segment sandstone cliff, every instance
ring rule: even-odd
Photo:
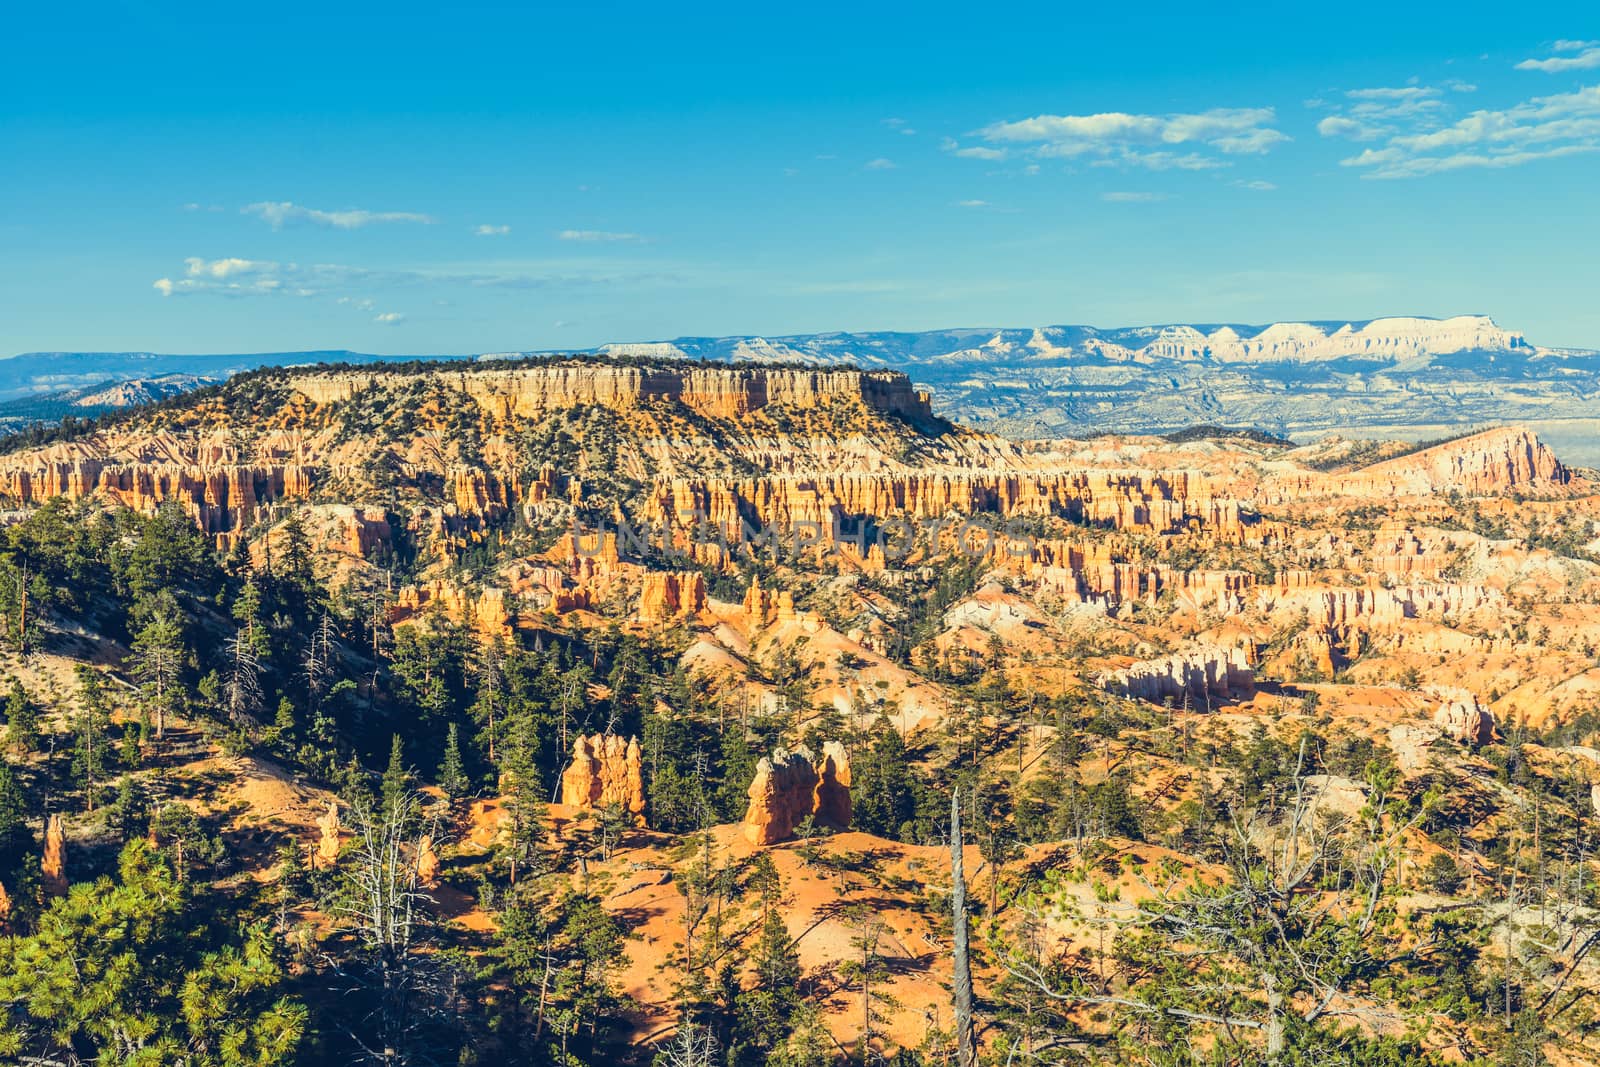
[[[434,376],[443,386],[471,397],[486,413],[499,418],[536,416],[549,410],[588,404],[617,408],[634,407],[654,401],[676,401],[701,414],[723,418],[737,418],[770,405],[816,407],[837,399],[858,401],[879,412],[921,422],[934,422],[927,394],[916,391],[906,377],[898,372],[722,366],[625,366],[576,362],[501,370],[483,364],[466,370],[435,371]],[[290,386],[317,406],[341,402],[393,380],[393,371],[342,370],[301,374],[290,379]]]

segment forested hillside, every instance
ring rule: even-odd
[[[943,422],[900,374],[589,359],[465,367],[327,367],[261,371],[60,433],[13,440],[0,456],[0,678],[4,692],[0,809],[0,1061],[34,1064],[841,1064],[1591,1064],[1600,1045],[1600,666],[1600,494],[1527,432],[1499,429],[1423,448],[1351,453],[1223,432],[1017,444]]]

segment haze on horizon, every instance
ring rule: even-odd
[[[1542,345],[1600,347],[1590,251],[1600,239],[1592,195],[1600,169],[1600,29],[1569,5],[1529,4],[1492,32],[1457,8],[1347,5],[1315,30],[1262,9],[1217,15],[1175,6],[1112,12],[1014,9],[975,21],[969,9],[814,7],[803,22],[731,5],[684,11],[626,4],[599,12],[490,5],[344,4],[336,11],[291,0],[270,17],[206,6],[91,3],[66,13],[35,7],[13,13],[0,68],[0,355],[32,350],[456,352],[570,348],[681,336],[1081,323],[1246,322],[1484,313]]]

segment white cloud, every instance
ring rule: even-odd
[[[298,295],[312,295],[313,291],[302,285],[286,291],[283,270],[278,263],[233,257],[209,260],[199,257],[189,257],[184,260],[185,268],[184,276],[176,280],[166,276],[155,281],[152,286],[165,297],[203,292],[213,292],[225,295],[268,295],[291,290]]]
[[[237,275],[257,273],[272,272],[279,268],[276,262],[254,261],[236,257],[229,257],[208,261],[199,257],[187,257],[185,261],[187,275],[191,277],[207,277],[215,279],[223,279]]]
[[[1442,90],[1411,85],[1405,88],[1352,90],[1344,94],[1349,101],[1343,112],[1325,117],[1316,126],[1322,136],[1382,143],[1341,161],[1343,165],[1363,170],[1368,178],[1409,178],[1462,169],[1498,169],[1600,149],[1600,88],[1586,88],[1570,93],[1539,97],[1502,109],[1478,109],[1452,122],[1451,107],[1442,97]]]
[[[976,132],[991,145],[1016,147],[1038,158],[1083,158],[1096,165],[1135,166],[1156,169],[1209,169],[1230,164],[1201,150],[1207,148],[1223,155],[1258,155],[1290,139],[1275,127],[1275,111],[1271,108],[1216,108],[1201,112],[1158,115],[1109,112],[1086,115],[1039,115],[1029,118],[992,124]],[[1189,146],[1189,152],[1175,152],[1161,146]],[[951,141],[945,148],[961,154]]]
[[[1451,124],[1442,126],[1424,123],[1390,137],[1383,148],[1367,150],[1342,162],[1345,166],[1367,169],[1373,178],[1405,178],[1469,168],[1495,169],[1600,150],[1600,87],[1589,87],[1572,92],[1535,98],[1502,110],[1478,110]]]
[[[1168,199],[1168,194],[1152,192],[1124,191],[1114,191],[1101,194],[1101,199],[1106,202],[1121,203],[1138,203],[1155,202]]]
[[[883,171],[897,169],[897,165],[890,159],[880,157],[869,161],[864,165],[864,169],[875,171]]]
[[[982,208],[990,206],[987,201],[980,199],[968,199],[957,202],[957,206],[968,208]]]
[[[1360,141],[1374,140],[1392,132],[1392,127],[1376,126],[1343,116],[1327,116],[1318,123],[1317,130],[1323,137],[1340,137]]]
[[[191,257],[185,261],[183,274],[156,279],[151,286],[163,296],[207,295],[224,297],[275,296],[319,297],[362,311],[375,311],[374,297],[387,302],[390,292],[437,292],[443,286],[485,289],[555,290],[618,285],[671,285],[679,280],[675,274],[657,271],[648,273],[584,259],[508,263],[499,261],[463,269],[460,265],[381,269],[335,263],[276,263],[231,257],[215,260]]]
[[[1108,157],[1093,160],[1090,165],[1096,167],[1136,166],[1158,171],[1175,170],[1197,171],[1215,169],[1231,166],[1228,162],[1194,152],[1181,154],[1163,151],[1143,152],[1124,149]]]
[[[278,202],[260,202],[247,205],[240,210],[244,213],[259,216],[277,230],[290,222],[303,222],[340,229],[355,229],[375,224],[396,223],[433,224],[436,220],[429,215],[412,212],[376,212],[359,209],[328,211],[309,208],[286,201]]]
[[[589,230],[565,229],[556,234],[559,240],[570,242],[641,242],[646,241],[644,237],[636,233]]]
[[[406,317],[403,313],[393,312],[384,312],[375,316],[373,320],[376,323],[386,325],[395,325],[404,321]]]
[[[473,233],[478,236],[496,236],[509,234],[511,229],[509,225],[499,225],[483,224],[475,227]]]
[[[1276,190],[1278,188],[1276,184],[1265,180],[1258,179],[1254,180],[1238,180],[1230,183],[1236,187],[1252,191],[1264,192]]]
[[[1515,65],[1515,69],[1529,71],[1539,71],[1547,73],[1558,73],[1577,70],[1588,70],[1600,68],[1600,47],[1591,42],[1567,41],[1558,41],[1557,50],[1562,51],[1583,49],[1576,56],[1555,56],[1544,59],[1527,59]],[[1558,46],[1568,46],[1563,49]]]
[[[1559,39],[1552,43],[1552,50],[1559,52],[1566,51],[1580,51],[1600,45],[1600,41],[1582,40]]]
[[[940,146],[942,150],[961,158],[972,158],[993,161],[1004,160],[1009,154],[1008,150],[981,146],[962,146],[954,139],[947,137],[942,140]]]

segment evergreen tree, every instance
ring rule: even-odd
[[[167,865],[140,840],[123,849],[118,878],[80,884],[42,915],[34,934],[0,940],[0,1002],[9,1008],[0,1018],[0,1057],[12,1062],[184,1063],[196,1067],[271,1067],[292,1062],[305,1030],[306,1008],[283,994],[285,976],[266,931],[251,927],[237,940],[227,925],[212,926]]]
[[[28,825],[29,805],[19,776],[10,764],[0,757],[0,886],[4,887],[11,904],[13,922],[24,917],[17,913],[34,899],[39,870],[35,838]]]
[[[381,800],[385,814],[398,811],[406,797],[410,795],[411,777],[404,762],[404,744],[400,734],[393,734],[392,739],[389,760],[381,781]]]
[[[886,717],[880,716],[868,733],[852,764],[852,824],[862,831],[897,840],[905,840],[910,835],[917,807],[915,786],[910,774],[905,747],[901,737]]]
[[[84,793],[87,810],[93,811],[105,782],[108,762],[109,733],[111,721],[109,708],[98,673],[80,664],[77,670],[79,686],[79,707],[72,720],[73,743],[72,774]]]
[[[19,754],[26,755],[37,749],[40,739],[38,707],[32,700],[19,679],[13,678],[5,708],[7,721],[6,740],[9,747]]]
[[[157,740],[164,736],[167,715],[175,705],[180,677],[187,654],[181,625],[171,613],[161,612],[150,619],[135,636],[129,661],[133,673],[141,684],[141,695],[146,707],[153,713]]]
[[[439,786],[450,800],[455,801],[467,795],[471,786],[465,771],[459,738],[458,724],[452,722],[448,728],[444,755],[439,772]]]

